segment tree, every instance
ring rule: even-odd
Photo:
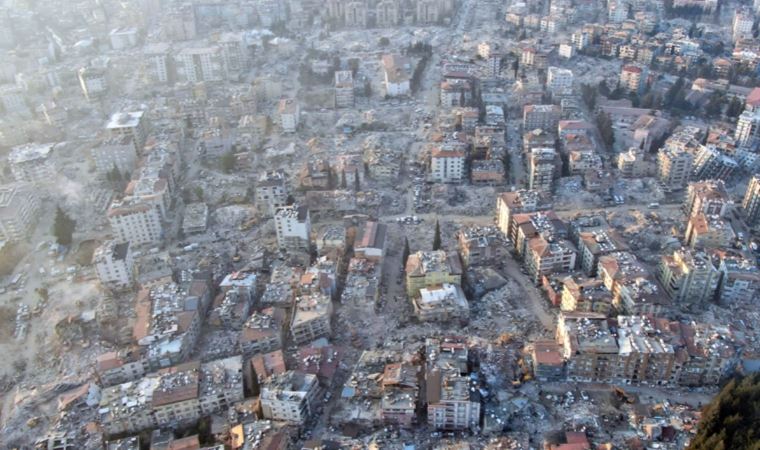
[[[435,230],[432,249],[435,251],[441,249],[441,240],[440,225],[438,220],[436,220]]]
[[[608,150],[611,150],[614,143],[614,130],[612,127],[612,122],[608,114],[603,111],[600,111],[596,118],[597,125],[602,139],[604,143]]]
[[[715,91],[710,97],[704,109],[705,115],[710,118],[714,118],[720,116],[722,112],[723,104],[723,96],[719,93]]]
[[[59,205],[56,209],[56,213],[53,226],[53,234],[56,238],[56,242],[60,245],[67,246],[71,245],[73,238],[73,233],[75,230],[76,222],[68,216],[62,208]]]
[[[733,97],[727,108],[726,113],[728,117],[736,118],[741,114],[744,108],[743,104],[737,97]]]
[[[355,170],[354,175],[354,190],[358,193],[361,189],[360,181],[359,177],[358,170]]]
[[[689,445],[688,450],[713,450],[717,449],[746,450],[760,450],[760,429],[757,425],[760,421],[760,374],[754,374],[741,379],[734,379],[727,383],[721,391],[702,411],[702,416],[697,433]]]
[[[347,185],[346,176],[345,170],[342,170],[341,173],[341,178],[340,185],[341,189],[346,189]]]
[[[364,96],[369,98],[370,97],[372,96],[372,85],[370,81],[368,80],[366,80],[364,84]]]
[[[514,75],[514,77],[516,80],[519,67],[519,59],[517,58],[515,58],[512,64],[512,68]]]
[[[588,109],[593,111],[596,105],[597,94],[597,90],[592,86],[585,83],[581,85],[581,92],[583,100],[586,105]]]
[[[378,42],[378,45],[381,47],[387,47],[390,43],[389,39],[386,37],[381,37]]]
[[[203,201],[204,197],[204,191],[202,187],[200,186],[196,186],[194,192],[197,199],[197,201]]]
[[[232,172],[235,167],[236,163],[236,157],[234,152],[235,151],[231,150],[222,155],[220,162],[220,166],[223,172],[228,173]]]
[[[405,267],[409,256],[410,255],[410,251],[408,239],[406,236],[404,239],[404,246],[402,254],[402,266]]]

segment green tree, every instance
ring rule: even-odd
[[[581,90],[582,98],[588,109],[593,111],[596,105],[597,94],[597,90],[592,86],[585,83],[581,85]]]
[[[604,143],[608,150],[611,150],[614,143],[615,136],[614,135],[614,130],[612,126],[612,122],[609,115],[603,111],[600,111],[596,118],[596,122],[602,139]]]
[[[760,402],[760,374],[756,374],[740,379],[734,379],[727,383],[721,391],[704,409],[697,433],[689,445],[688,450],[713,450],[717,449],[736,450],[760,450]]]
[[[64,246],[70,246],[73,240],[73,235],[76,226],[76,222],[68,216],[62,208],[59,205],[56,209],[56,214],[54,220],[53,229],[52,231],[57,243]]]
[[[197,201],[203,201],[204,199],[204,191],[202,187],[200,186],[196,186],[194,190],[194,191]]]
[[[357,192],[361,191],[361,186],[358,171],[357,169],[354,173],[354,190]]]
[[[236,162],[236,157],[234,151],[235,150],[231,150],[222,155],[220,162],[220,167],[224,173],[230,173],[235,168]]]
[[[340,185],[341,189],[346,189],[347,185],[345,170],[342,170],[341,173],[341,178]]]
[[[725,114],[729,117],[735,118],[739,116],[742,112],[744,108],[744,104],[736,97],[733,97],[728,106]]]
[[[389,44],[390,46],[390,40],[386,37],[381,37],[378,41],[378,45],[381,47],[387,47]]]
[[[369,98],[370,97],[372,96],[372,85],[370,81],[368,80],[366,80],[364,84],[364,96]]]
[[[710,118],[714,118],[720,116],[722,112],[723,104],[723,96],[719,93],[715,91],[710,97],[704,109],[705,115]]]
[[[441,249],[441,238],[440,225],[438,220],[436,220],[436,222],[434,236],[432,249],[435,251]]]
[[[404,246],[402,254],[402,266],[405,267],[409,256],[410,255],[410,251],[408,239],[407,237],[404,237]]]

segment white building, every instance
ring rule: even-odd
[[[124,50],[136,46],[138,42],[138,32],[136,28],[131,27],[127,28],[114,28],[109,34],[110,43],[113,50]]]
[[[281,128],[284,133],[294,133],[297,129],[300,122],[300,107],[296,99],[281,99],[278,105],[278,115]]]
[[[387,54],[382,56],[382,62],[384,73],[384,83],[386,94],[391,97],[396,97],[409,95],[411,91],[411,86],[410,82],[412,69],[410,60],[399,55]]]
[[[433,149],[431,153],[431,169],[430,174],[431,180],[435,182],[452,183],[457,183],[462,181],[466,178],[465,161],[465,155],[464,151],[458,148],[450,148],[444,147]]]
[[[745,39],[752,39],[752,30],[754,22],[754,18],[752,14],[747,11],[740,10],[736,10],[735,13],[732,26],[732,34],[734,42]]]
[[[278,246],[281,249],[301,249],[306,250],[310,249],[311,225],[309,211],[306,206],[291,205],[282,207],[277,210],[274,216]]]
[[[341,108],[352,107],[354,104],[354,86],[353,73],[349,70],[345,71],[335,71],[335,108]]]
[[[95,164],[96,171],[101,174],[106,174],[115,168],[122,174],[133,172],[136,166],[137,156],[132,136],[121,136],[109,139],[102,142],[91,149],[91,155]]]
[[[52,182],[56,176],[56,169],[51,156],[54,144],[37,144],[33,143],[14,147],[8,157],[11,171],[16,181],[34,184],[42,184]]]
[[[152,81],[159,83],[169,83],[174,81],[174,72],[173,61],[170,54],[170,45],[166,43],[158,43],[146,46],[144,50],[144,54],[146,61],[146,67],[148,74]]]
[[[570,70],[553,66],[548,67],[547,83],[547,87],[550,91],[555,92],[572,88],[573,82],[573,72]]]
[[[84,67],[79,69],[78,74],[79,83],[83,94],[88,101],[94,101],[99,99],[107,94],[108,88],[108,82],[106,69],[97,67]]]
[[[119,112],[112,114],[106,125],[106,128],[111,136],[116,137],[128,136],[132,138],[134,147],[137,154],[141,153],[146,142],[148,131],[147,121],[145,117],[144,111],[133,111],[131,112]]]
[[[420,296],[412,300],[415,313],[420,320],[425,321],[445,321],[458,319],[466,321],[469,317],[469,306],[466,298],[460,286],[453,284],[445,283],[440,286],[420,289]]]
[[[113,290],[121,290],[131,288],[135,279],[135,266],[129,242],[116,243],[113,239],[105,242],[94,252],[92,261],[101,284]]]
[[[745,110],[738,119],[734,135],[737,146],[753,148],[760,138],[760,112],[756,111],[751,111]]]
[[[558,54],[562,57],[567,59],[571,59],[575,54],[575,48],[570,44],[566,44],[564,43],[559,45]]]
[[[161,220],[161,213],[158,207],[144,202],[137,199],[131,198],[120,201],[116,201],[111,204],[107,214],[115,239],[122,242],[129,242],[136,246],[139,245],[159,242],[163,236],[163,228]]]
[[[267,171],[261,175],[256,185],[255,198],[259,212],[268,216],[273,216],[278,208],[286,206],[289,193],[288,192],[287,180],[284,172],[280,171]]]
[[[273,420],[284,421],[296,424],[303,424],[314,413],[317,406],[317,399],[319,388],[316,375],[293,371],[288,371],[282,374],[277,374],[269,378],[261,389],[260,400],[264,418]]]
[[[40,209],[40,202],[34,190],[31,186],[23,184],[15,184],[0,187],[0,240],[13,242],[24,239],[30,232],[39,215]]]
[[[185,48],[176,56],[182,68],[186,80],[190,82],[213,81],[222,81],[226,76],[226,69],[224,65],[224,60],[221,48],[217,46],[209,46],[211,47],[193,48]]]

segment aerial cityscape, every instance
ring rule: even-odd
[[[69,450],[428,450],[759,450],[760,434],[760,0],[5,0],[0,3],[0,399],[0,449]]]

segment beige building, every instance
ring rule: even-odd
[[[685,249],[676,250],[672,255],[663,255],[657,269],[657,277],[673,301],[678,304],[691,306],[704,304],[713,300],[717,291],[720,279],[720,273],[707,254],[700,252],[695,252]]]
[[[667,146],[662,148],[658,154],[658,165],[657,172],[659,181],[664,185],[665,189],[672,191],[677,191],[682,189],[686,186],[690,176],[694,158],[693,154],[683,149]]]
[[[718,216],[708,216],[703,213],[697,213],[696,215],[689,217],[685,237],[685,245],[693,249],[718,248],[727,248],[731,246],[736,237],[730,222]]]
[[[290,331],[294,341],[298,344],[304,344],[315,340],[321,337],[329,336],[331,332],[331,327],[332,303],[330,297],[321,293],[312,294],[301,296],[296,298],[295,307],[290,325]]]
[[[439,249],[438,251],[419,251],[413,254],[409,255],[405,268],[406,272],[406,285],[407,295],[411,298],[417,297],[421,289],[439,285],[446,283],[450,284],[461,285],[462,271],[461,263],[457,253],[448,253]]]

